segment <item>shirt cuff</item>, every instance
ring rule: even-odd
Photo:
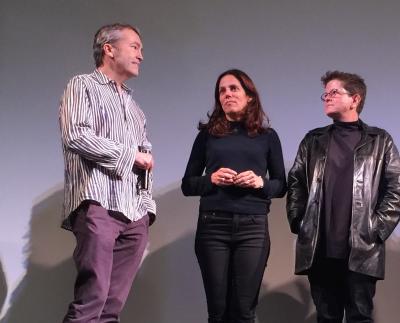
[[[115,169],[116,174],[122,178],[126,178],[132,170],[134,165],[136,155],[136,151],[134,150],[135,149],[122,147],[122,151],[120,156],[118,160],[117,161]]]

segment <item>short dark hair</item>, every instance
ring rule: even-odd
[[[213,111],[208,113],[207,115],[209,119],[208,122],[199,122],[198,128],[199,130],[206,129],[211,134],[215,136],[223,136],[229,134],[231,131],[229,122],[226,118],[219,99],[219,87],[221,79],[225,76],[231,75],[239,81],[246,94],[251,100],[247,105],[243,121],[249,135],[250,136],[255,136],[266,131],[269,127],[269,121],[262,107],[260,98],[254,83],[246,73],[237,69],[230,69],[221,74],[216,81],[214,95],[215,101]]]
[[[120,31],[125,29],[129,29],[137,33],[140,38],[141,36],[137,28],[132,26],[128,24],[115,23],[113,24],[105,25],[99,28],[94,37],[93,46],[93,54],[95,62],[96,67],[100,67],[103,63],[103,59],[104,55],[103,46],[107,43],[112,44],[120,39]]]
[[[336,71],[327,71],[321,78],[322,84],[323,82],[324,88],[331,80],[338,80],[342,82],[344,89],[352,95],[358,94],[361,98],[360,102],[357,108],[357,113],[360,114],[363,109],[366,97],[367,87],[363,78],[356,74],[348,73],[335,70]]]

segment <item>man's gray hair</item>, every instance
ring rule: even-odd
[[[108,25],[102,26],[96,33],[94,38],[93,47],[93,54],[95,62],[96,67],[100,67],[103,63],[103,58],[104,54],[103,47],[106,43],[110,44],[114,43],[120,39],[120,32],[125,29],[129,29],[137,33],[140,38],[140,34],[138,29],[128,24],[115,23]]]

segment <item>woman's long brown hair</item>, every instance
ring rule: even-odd
[[[220,137],[231,133],[230,125],[222,108],[219,98],[219,85],[222,78],[227,75],[232,75],[239,81],[247,96],[251,99],[246,108],[246,110],[242,120],[246,129],[247,129],[248,135],[253,137],[266,131],[269,127],[269,120],[262,108],[261,102],[256,88],[253,82],[247,74],[240,70],[236,69],[232,69],[226,71],[219,76],[216,83],[214,97],[215,95],[215,104],[212,112],[207,113],[208,122],[199,122],[198,127],[199,131],[205,129],[211,134]]]

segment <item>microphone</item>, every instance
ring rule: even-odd
[[[150,170],[148,169],[144,170],[143,169],[142,177],[140,183],[140,189],[143,190],[148,190],[149,188],[149,180]],[[139,147],[139,151],[143,153],[151,154],[152,146],[150,142],[146,141],[140,146]]]

